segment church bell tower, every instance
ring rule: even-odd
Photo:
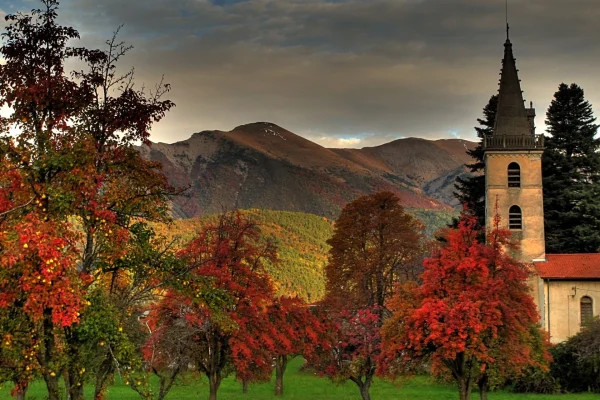
[[[507,25],[507,38],[505,43],[498,97],[498,105],[493,134],[483,138],[485,170],[485,191],[486,225],[489,230],[493,225],[494,217],[497,212],[501,219],[501,227],[509,229],[513,234],[513,238],[520,243],[520,248],[514,256],[520,261],[528,263],[545,260],[543,198],[541,164],[544,142],[544,135],[536,135],[533,120],[535,116],[535,109],[525,107],[511,42],[509,41]]]

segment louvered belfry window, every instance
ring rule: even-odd
[[[589,296],[585,296],[580,299],[581,321],[581,325],[582,327],[586,326],[590,323],[593,318],[593,301]]]
[[[520,165],[515,162],[511,162],[508,167],[508,187],[520,187],[521,185]]]
[[[510,207],[509,212],[509,229],[514,230],[518,230],[522,229],[522,215],[521,210],[519,206],[514,205]]]

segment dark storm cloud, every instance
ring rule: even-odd
[[[487,99],[496,91],[504,38],[504,2],[500,0],[244,0],[62,0],[62,19],[78,27],[87,43],[98,45],[117,25],[124,24],[121,37],[136,47],[123,62],[124,67],[135,65],[140,79],[147,83],[157,81],[163,73],[174,89],[169,95],[178,105],[154,130],[154,139],[170,142],[187,138],[192,132],[207,129],[228,129],[247,122],[269,120],[326,145],[359,146],[376,144],[402,136],[449,137],[454,134],[473,139],[472,127]],[[600,104],[600,86],[595,78],[600,49],[597,39],[600,35],[600,3],[596,0],[509,0],[511,32],[526,98],[538,106],[538,126],[542,126],[544,111],[559,83],[575,81],[583,87],[593,104]]]

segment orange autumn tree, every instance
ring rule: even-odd
[[[446,244],[432,257],[425,260],[422,286],[401,288],[390,303],[394,314],[386,323],[383,330],[383,351],[380,373],[390,375],[396,375],[415,368],[423,358],[431,360],[433,372],[437,374],[449,373],[457,383],[461,400],[469,400],[474,382],[480,383],[481,398],[486,398],[489,371],[505,376],[518,375],[528,365],[542,365],[548,361],[547,348],[533,348],[540,328],[535,327],[538,320],[537,310],[530,294],[527,282],[530,273],[527,266],[513,259],[507,250],[511,248],[510,232],[499,228],[499,217],[487,236],[486,243],[478,243],[475,217],[462,215],[458,228],[448,232]]]
[[[345,206],[335,223],[333,236],[326,242],[331,246],[329,254],[329,261],[325,269],[326,281],[326,302],[335,307],[339,304],[346,304],[352,307],[378,307],[383,310],[386,301],[392,294],[394,285],[399,282],[414,279],[419,271],[423,253],[424,238],[422,224],[406,212],[399,199],[394,193],[386,191],[360,197]]]
[[[108,41],[106,51],[71,46],[80,36],[74,28],[57,25],[58,1],[42,0],[42,9],[26,14],[7,15],[0,54],[5,61],[0,67],[0,106],[9,107],[10,115],[0,118],[0,168],[2,184],[0,188],[0,256],[3,261],[0,281],[5,297],[0,304],[0,334],[13,337],[22,336],[20,342],[27,351],[27,357],[18,358],[13,350],[1,354],[12,354],[7,362],[16,375],[1,378],[16,380],[21,389],[33,375],[19,372],[34,369],[45,379],[50,400],[59,398],[59,376],[63,376],[70,399],[81,400],[87,375],[83,373],[91,352],[107,350],[111,344],[100,349],[96,344],[102,338],[94,336],[95,328],[87,326],[83,335],[81,324],[86,324],[88,313],[101,308],[90,306],[90,289],[101,290],[106,276],[128,276],[130,267],[121,262],[131,248],[132,226],[141,220],[166,218],[167,195],[174,192],[168,185],[157,164],[143,160],[133,145],[138,142],[147,143],[152,123],[160,120],[174,104],[160,98],[169,88],[161,83],[152,94],[133,87],[133,73],[116,74],[116,62],[130,49],[113,39]],[[46,279],[44,290],[33,290],[31,298],[23,298],[34,286],[23,278]],[[76,318],[56,318],[60,304],[51,301],[60,301],[73,307],[69,310]],[[78,59],[84,67],[83,71],[65,72],[65,63],[70,59]],[[46,244],[60,243],[61,253],[46,259]],[[120,309],[111,315],[116,322],[134,308],[130,303],[128,310]],[[115,295],[105,286],[107,303],[114,304]],[[48,300],[37,300],[37,309],[28,306],[38,295]],[[63,290],[78,299],[65,300]],[[20,315],[18,325],[12,315]],[[36,242],[42,236],[45,242]]]
[[[394,286],[398,283],[415,279],[423,256],[424,239],[420,222],[406,212],[399,199],[394,193],[386,191],[360,197],[345,206],[336,222],[333,235],[327,243],[331,246],[328,263],[325,269],[326,281],[326,295],[322,306],[328,310],[333,336],[330,341],[334,344],[330,351],[318,352],[316,358],[311,361],[321,372],[338,382],[348,380],[356,384],[364,400],[370,399],[369,391],[377,368],[377,361],[381,352],[380,328],[387,315],[385,305],[393,293]]]
[[[58,376],[61,366],[60,362],[61,344],[54,335],[43,335],[50,325],[60,330],[79,322],[80,313],[85,309],[85,288],[91,279],[89,275],[78,271],[72,267],[76,259],[76,254],[72,246],[72,235],[62,224],[57,224],[51,221],[40,221],[37,215],[29,214],[19,223],[12,225],[13,231],[4,231],[0,236],[2,247],[2,255],[0,262],[0,314],[3,339],[1,350],[0,370],[3,366],[8,369],[9,375],[3,378],[12,380],[15,384],[13,394],[20,398],[24,398],[28,384],[38,372],[45,378],[49,392],[58,391]]]

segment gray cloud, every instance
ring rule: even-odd
[[[171,142],[187,138],[192,132],[208,129],[228,130],[239,124],[262,120],[271,121],[325,145],[357,146],[378,144],[402,136],[451,137],[453,132],[466,139],[473,139],[473,126],[487,100],[496,90],[504,37],[504,2],[500,0],[259,0],[237,1],[181,0],[63,0],[61,18],[80,29],[84,43],[97,47],[118,26],[123,23],[122,38],[136,47],[123,61],[124,68],[135,64],[139,80],[151,84],[164,74],[173,87],[170,96],[178,105],[153,131],[154,140]],[[575,81],[583,87],[592,104],[600,105],[600,84],[595,77],[600,50],[599,37],[600,2],[596,0],[510,0],[511,35],[526,97],[538,107],[538,126],[543,127],[544,113],[559,83]]]

